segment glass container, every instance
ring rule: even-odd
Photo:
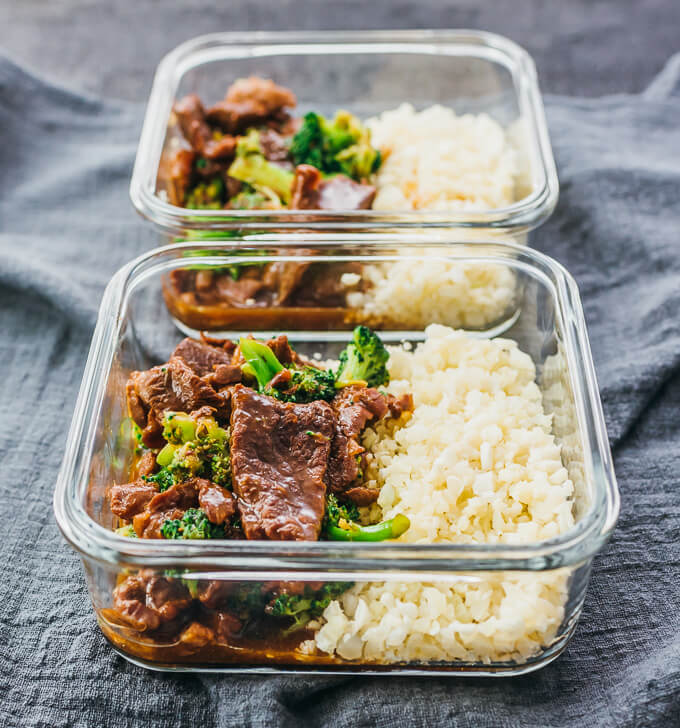
[[[574,523],[556,535],[529,543],[348,543],[331,541],[159,540],[123,537],[112,530],[117,522],[108,505],[107,491],[112,484],[129,482],[135,458],[135,441],[125,399],[125,384],[131,372],[163,363],[182,336],[162,300],[163,280],[186,265],[186,255],[204,248],[187,244],[159,248],[129,263],[113,277],[104,295],[54,496],[55,513],[61,532],[81,558],[93,606],[102,631],[115,650],[134,663],[158,670],[393,674],[516,675],[539,668],[559,655],[572,635],[581,612],[593,558],[608,539],[618,516],[619,499],[578,290],[571,276],[555,261],[526,247],[493,242],[467,245],[450,241],[423,257],[424,240],[411,236],[376,247],[342,241],[309,255],[319,267],[375,265],[376,256],[391,264],[455,266],[506,271],[512,283],[512,301],[504,300],[503,315],[469,327],[469,336],[481,340],[499,337],[530,357],[541,398],[573,489],[569,507]],[[343,614],[330,607],[301,630],[284,634],[268,620],[249,622],[242,612],[249,593],[259,600],[281,588],[300,594],[316,594],[323,584],[340,593],[349,582],[357,596],[343,602]],[[170,592],[184,603],[160,628],[134,626],[114,608],[114,591],[123,589],[158,608]],[[335,358],[351,332],[284,327],[278,329],[287,334],[300,354],[309,358]],[[248,254],[229,243],[214,243],[200,263],[214,267],[271,262],[268,255]],[[412,351],[425,336],[425,327],[387,328],[381,333],[386,340]],[[291,247],[272,258],[272,262],[300,262]],[[447,323],[445,306],[425,324]],[[269,329],[253,319],[252,334],[263,337]],[[367,619],[374,632],[366,634]]]
[[[378,229],[414,228],[424,231],[443,227],[458,232],[457,240],[472,240],[480,230],[483,236],[509,236],[519,242],[551,215],[558,197],[558,183],[534,64],[530,56],[515,43],[499,35],[471,30],[419,30],[411,31],[351,31],[218,33],[195,38],[177,47],[160,62],[151,91],[130,187],[131,198],[137,210],[167,235],[180,236],[192,231],[233,231],[238,233],[296,230],[327,231],[331,230],[374,231]],[[190,210],[168,203],[158,171],[164,151],[178,141],[172,111],[174,102],[188,93],[196,93],[209,104],[222,98],[228,85],[238,78],[252,75],[268,78],[291,88],[298,97],[297,114],[313,110],[330,115],[343,108],[364,119],[408,102],[419,110],[439,103],[459,113],[486,114],[502,126],[518,160],[513,203],[502,208],[449,211],[424,210],[398,211],[359,210],[346,212],[279,210]]]

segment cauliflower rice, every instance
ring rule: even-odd
[[[397,427],[387,421],[366,430],[363,441],[370,454],[367,469],[368,485],[380,489],[378,503],[385,519],[403,512],[412,524],[399,541],[413,543],[521,544],[555,536],[573,526],[573,487],[551,430],[551,417],[545,413],[532,359],[508,339],[479,340],[437,324],[427,328],[425,341],[412,352],[399,348],[392,350],[389,367],[392,380],[387,390],[395,394],[413,392],[415,409],[409,420]],[[498,572],[460,574],[446,583],[359,583],[328,606],[314,639],[317,649],[346,659],[383,662],[443,660],[482,661],[524,661],[553,640],[563,619],[568,580],[567,570],[539,574]]]
[[[375,179],[377,192],[373,205],[373,210],[480,210],[500,208],[511,204],[515,198],[516,179],[520,173],[517,154],[501,126],[486,114],[457,116],[452,109],[436,105],[419,112],[409,104],[404,104],[365,122],[371,133],[373,145],[381,150],[383,161]]]

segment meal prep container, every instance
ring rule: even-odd
[[[518,242],[525,242],[526,234],[549,217],[557,201],[558,185],[534,63],[522,48],[502,36],[470,30],[416,31],[220,33],[198,37],[180,45],[163,59],[157,70],[147,109],[130,188],[131,198],[137,210],[167,235],[176,236],[191,231],[280,231],[305,229],[315,231],[344,229],[354,231],[403,228],[459,230],[458,240],[469,240],[480,230],[488,240],[491,235],[511,236]],[[174,206],[165,201],[157,179],[163,149],[175,141],[176,131],[169,123],[174,102],[192,91],[212,103],[222,98],[229,84],[238,78],[252,75],[266,77],[291,88],[297,96],[300,115],[312,109],[328,115],[345,108],[363,119],[408,102],[420,110],[436,103],[453,108],[457,113],[486,113],[501,124],[518,153],[521,173],[516,192],[516,202],[506,208],[471,212],[416,211],[386,212],[363,210],[340,213],[324,211],[191,210]]]
[[[163,362],[181,336],[161,299],[164,276],[186,265],[186,253],[199,250],[199,246],[179,245],[156,249],[125,266],[111,280],[103,299],[55,493],[54,510],[63,535],[81,557],[98,624],[115,650],[131,662],[158,670],[395,674],[517,675],[539,668],[561,654],[573,632],[581,611],[594,555],[602,548],[616,522],[619,500],[578,291],[572,278],[557,262],[524,247],[485,242],[469,246],[452,242],[424,253],[423,240],[404,238],[390,250],[384,242],[377,243],[379,254],[369,245],[338,245],[313,257],[319,266],[334,266],[350,260],[362,265],[372,264],[382,255],[393,263],[454,265],[487,270],[494,265],[507,271],[516,282],[512,315],[505,318],[503,338],[514,340],[534,360],[545,409],[553,414],[553,428],[574,488],[575,525],[557,537],[526,545],[433,544],[243,541],[172,541],[126,538],[111,531],[116,522],[107,505],[106,490],[114,482],[128,482],[135,444],[125,402],[125,383],[130,373]],[[527,594],[545,582],[556,586],[560,597],[554,608],[552,626],[536,621],[520,593],[512,618],[524,636],[519,656],[503,658],[517,647],[507,644],[490,648],[474,622],[461,626],[471,651],[417,662],[343,659],[296,647],[294,636],[289,644],[274,643],[263,633],[257,645],[225,639],[209,648],[177,636],[162,642],[127,627],[112,611],[112,592],[121,577],[141,570],[173,579],[216,580],[246,588],[254,582],[377,582],[389,584],[490,584],[499,579],[521,584]],[[288,334],[302,355],[336,355],[348,333],[293,330]],[[244,262],[240,251],[227,243],[215,244],[211,257],[202,257],[203,264],[221,266]],[[423,329],[383,331],[386,339],[423,339]],[[498,327],[493,321],[487,330],[479,326],[473,336],[493,336]],[[466,655],[486,650],[485,656],[471,661]]]

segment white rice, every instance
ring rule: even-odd
[[[382,151],[383,161],[375,179],[377,193],[373,205],[374,210],[480,210],[500,208],[511,204],[515,198],[516,179],[520,171],[516,153],[501,125],[485,114],[457,116],[452,109],[437,105],[418,112],[409,104],[403,104],[397,108],[365,121],[371,132],[373,145]]]
[[[389,364],[392,381],[387,389],[395,394],[413,392],[415,407],[412,417],[399,429],[382,422],[365,432],[364,443],[371,453],[367,471],[370,486],[381,488],[378,502],[386,519],[403,512],[412,524],[399,541],[413,543],[527,543],[561,534],[575,523],[572,512],[573,488],[551,430],[551,417],[545,414],[532,360],[512,340],[479,340],[435,324],[426,330],[427,339],[412,352],[394,349]],[[317,649],[348,659],[383,662],[437,660],[489,661],[525,660],[553,640],[564,616],[568,576],[564,570],[540,574],[499,572],[459,574],[444,583],[359,583],[324,610],[324,623],[315,636]]]

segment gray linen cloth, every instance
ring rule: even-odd
[[[540,672],[514,679],[243,677],[157,674],[132,666],[113,653],[96,626],[77,556],[63,542],[52,516],[51,497],[103,287],[117,267],[152,246],[157,238],[134,214],[127,191],[143,110],[140,106],[87,98],[47,84],[0,56],[0,565],[0,718],[4,726],[266,726],[331,725],[338,727],[413,725],[562,726],[587,723],[605,726],[680,725],[680,613],[679,607],[680,515],[677,472],[680,423],[680,99],[677,95],[680,56],[675,56],[645,94],[588,100],[549,96],[546,108],[561,181],[561,198],[554,216],[537,234],[534,245],[566,264],[580,285],[622,494],[621,518],[609,548],[596,562],[580,626],[565,654]]]

